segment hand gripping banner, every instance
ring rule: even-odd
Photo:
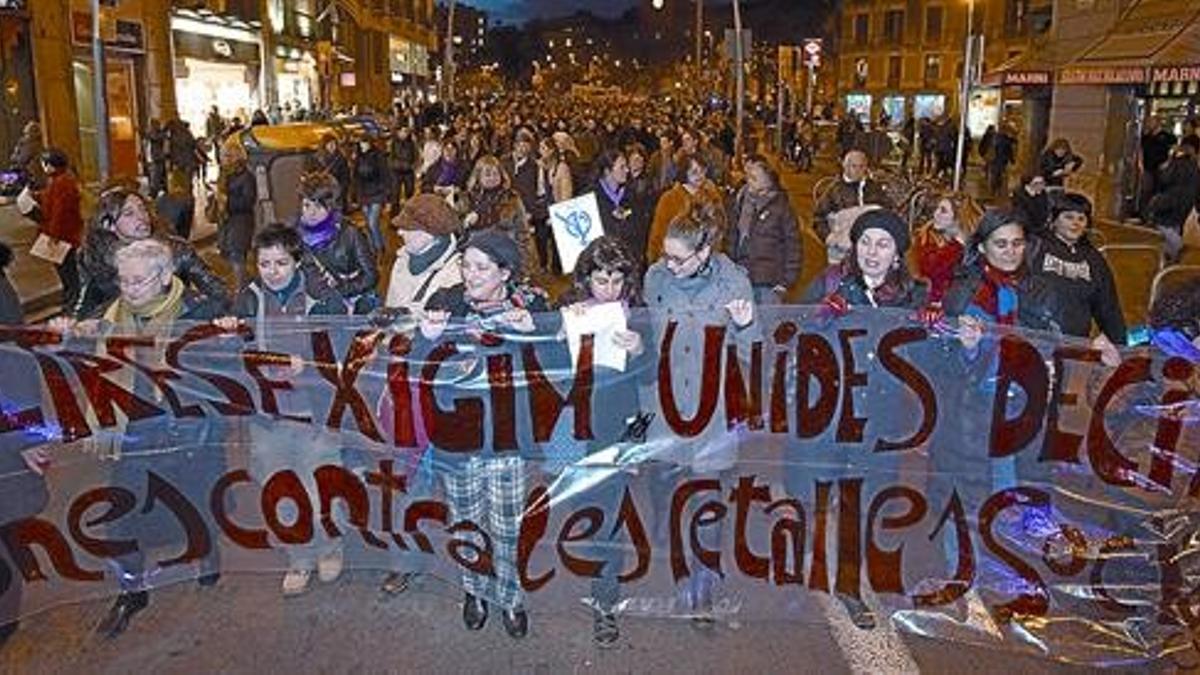
[[[626,615],[817,621],[817,599],[836,599],[866,628],[875,620],[945,640],[986,642],[1090,664],[1137,663],[1191,652],[1200,609],[1198,364],[1151,349],[1125,350],[1120,367],[1107,368],[1082,344],[1043,334],[995,329],[969,351],[950,330],[930,330],[899,311],[858,311],[831,321],[800,307],[763,308],[747,329],[698,312],[632,313],[628,325],[643,338],[621,369],[599,364],[595,338],[586,334],[574,349],[559,332],[504,333],[488,325],[454,325],[435,341],[408,327],[317,320],[227,331],[207,324],[175,325],[169,332],[70,339],[42,329],[0,329],[0,608],[6,621],[64,603],[223,572],[287,570],[339,551],[350,568],[435,574],[499,606],[549,612],[584,601]]]

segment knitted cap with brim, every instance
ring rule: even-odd
[[[448,236],[459,231],[460,227],[458,216],[442,197],[424,192],[408,200],[393,221],[395,228],[408,231],[420,230],[436,237]]]
[[[520,251],[514,240],[505,234],[492,230],[484,230],[471,236],[467,244],[466,249],[476,248],[486,255],[501,268],[509,270],[515,278],[521,274],[522,266]]]
[[[855,221],[850,230],[850,241],[855,244],[865,231],[869,229],[879,229],[888,233],[895,243],[899,255],[904,255],[910,246],[911,240],[908,224],[898,215],[892,211],[885,209],[874,209],[862,213]]]

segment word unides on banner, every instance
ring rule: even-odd
[[[1187,542],[1155,541],[1149,551],[1140,550],[1131,536],[1115,534],[1093,541],[1070,523],[1057,523],[1042,540],[1028,542],[1041,556],[1029,561],[1007,546],[996,527],[1030,509],[1052,514],[1052,493],[1023,485],[988,495],[973,519],[957,490],[950,490],[944,504],[931,504],[924,491],[904,484],[886,485],[869,494],[863,477],[847,473],[813,481],[811,502],[790,494],[777,494],[754,475],[741,475],[727,496],[715,478],[682,481],[671,494],[667,556],[656,556],[642,517],[628,487],[613,512],[592,505],[568,511],[552,540],[561,568],[576,578],[600,578],[608,561],[581,554],[595,538],[626,537],[635,554],[618,573],[621,584],[645,579],[655,561],[668,563],[673,580],[688,578],[699,564],[722,577],[734,573],[776,587],[795,586],[814,591],[860,597],[863,590],[906,597],[918,609],[952,604],[985,578],[973,540],[978,539],[1009,576],[1023,580],[992,606],[995,617],[1045,616],[1051,607],[1050,584],[1032,563],[1040,562],[1059,584],[1065,578],[1077,578],[1091,590],[1086,600],[1102,613],[1133,615],[1139,608],[1117,600],[1124,580],[1109,588],[1109,573],[1119,579],[1122,565],[1158,565],[1161,612],[1171,614],[1200,588],[1186,589],[1178,555]],[[298,475],[290,470],[276,472],[263,481],[258,496],[264,528],[235,522],[227,503],[248,496],[242,486],[255,484],[243,468],[225,474],[208,490],[211,518],[227,539],[244,550],[261,550],[298,545],[311,543],[319,526],[331,537],[345,537],[332,515],[336,501],[346,504],[349,522],[368,547],[438,554],[430,534],[444,538],[444,556],[462,568],[487,577],[497,574],[492,538],[479,522],[452,521],[447,503],[419,498],[397,510],[395,502],[408,493],[405,478],[395,474],[390,459],[362,479],[342,466],[326,465],[314,470],[318,503],[314,504]],[[156,563],[161,568],[202,560],[216,544],[198,505],[191,503],[177,485],[149,470],[142,505],[129,487],[102,485],[72,498],[65,527],[71,540],[53,523],[35,516],[0,525],[0,538],[17,570],[0,560],[0,596],[9,589],[14,571],[30,582],[48,582],[34,549],[40,549],[60,577],[81,582],[103,581],[104,571],[85,568],[76,557],[77,549],[103,560],[138,551],[137,540],[103,540],[89,529],[160,508],[170,510],[178,526],[183,553]],[[540,591],[557,577],[560,567],[532,556],[547,540],[552,508],[548,489],[538,485],[527,494],[520,527],[515,564],[521,585],[528,592]],[[950,579],[944,570],[922,570],[918,543],[941,550],[937,537],[953,537],[957,551]],[[709,550],[701,541],[700,530],[716,527],[732,519],[732,546]],[[906,586],[905,571],[941,581],[940,588]],[[277,512],[281,502],[294,502],[300,515],[288,522]],[[88,521],[84,516],[103,506],[103,518]],[[378,518],[371,517],[373,500],[379,504]]]
[[[328,329],[309,332],[315,369],[334,395],[324,416],[293,416],[281,411],[280,396],[296,389],[293,380],[268,376],[263,367],[290,363],[291,355],[243,347],[238,360],[251,387],[235,376],[184,362],[188,350],[210,340],[229,340],[229,334],[211,325],[197,325],[166,345],[164,366],[138,362],[136,349],[153,347],[154,337],[114,337],[103,340],[104,354],[42,349],[62,344],[62,336],[50,331],[0,329],[0,343],[12,342],[34,354],[65,442],[86,438],[94,432],[84,409],[89,406],[100,429],[118,425],[118,408],[130,421],[169,414],[177,418],[265,414],[339,430],[348,412],[361,436],[407,449],[418,447],[417,416],[433,445],[450,453],[472,453],[484,450],[485,430],[490,428],[491,450],[518,453],[516,396],[526,395],[534,441],[548,442],[560,416],[572,407],[572,436],[579,441],[592,440],[592,413],[595,390],[592,337],[584,335],[571,378],[557,383],[547,376],[534,343],[515,344],[517,355],[508,350],[482,353],[489,390],[455,397],[448,410],[438,404],[439,370],[462,351],[454,341],[442,341],[416,360],[410,336],[392,334],[386,345],[386,387],[393,400],[390,439],[385,439],[377,413],[357,383],[367,363],[378,356],[388,332],[360,329],[339,359]],[[867,444],[868,417],[858,416],[854,393],[885,373],[904,385],[921,405],[910,437],[899,439],[874,438],[872,452],[895,452],[919,448],[931,437],[938,423],[938,395],[928,375],[901,350],[930,338],[921,327],[894,328],[877,337],[869,370],[854,356],[870,332],[856,328],[836,330],[836,343],[820,333],[800,332],[795,322],[781,321],[773,331],[774,354],[762,340],[753,343],[746,354],[727,342],[725,326],[704,326],[704,349],[682,365],[672,348],[681,324],[667,322],[659,347],[657,382],[658,414],[678,441],[698,437],[716,423],[719,407],[727,430],[745,426],[752,431],[814,439],[833,429],[833,443],[859,446]],[[1150,357],[1134,354],[1109,374],[1090,412],[1089,429],[1084,436],[1059,429],[1059,407],[1078,405],[1082,392],[1067,391],[1064,375],[1067,363],[1098,363],[1098,353],[1072,345],[1059,346],[1052,354],[1052,371],[1035,345],[1012,332],[999,340],[997,374],[988,439],[987,457],[1007,457],[1022,451],[1041,434],[1040,461],[1082,465],[1085,451],[1092,471],[1107,484],[1135,486],[1138,466],[1117,450],[1104,423],[1109,406],[1123,389],[1154,379]],[[1154,454],[1143,489],[1171,488],[1183,420],[1165,413],[1158,415]],[[674,371],[696,367],[700,374],[700,402],[691,416],[680,410],[674,395]],[[0,435],[46,424],[45,410],[34,407],[0,414]],[[131,368],[153,383],[166,407],[139,396],[112,376]],[[187,379],[204,381],[224,397],[184,402],[179,383]],[[1196,366],[1174,357],[1164,362],[1160,373],[1166,382],[1187,383]],[[1007,418],[1007,402],[1013,386],[1025,390],[1026,406],[1015,418]],[[1184,389],[1164,387],[1161,403],[1165,409],[1189,396]],[[70,368],[83,385],[81,403],[63,368]],[[1196,473],[1187,492],[1200,497],[1200,475]],[[484,335],[491,347],[505,344],[502,335]],[[241,337],[252,340],[251,331],[243,326]],[[519,366],[523,379],[513,378]]]

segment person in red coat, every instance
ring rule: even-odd
[[[929,303],[940,303],[953,278],[955,271],[962,259],[966,242],[973,232],[981,214],[981,208],[968,196],[962,193],[945,192],[936,194],[926,202],[928,206],[914,237],[914,249],[916,275],[929,281]]]
[[[56,267],[62,286],[64,306],[68,306],[78,291],[79,279],[76,264],[76,252],[81,245],[84,227],[80,206],[81,196],[78,181],[64,152],[55,148],[49,148],[41,154],[41,163],[47,177],[47,186],[36,195],[42,215],[38,232],[71,245],[71,249]]]

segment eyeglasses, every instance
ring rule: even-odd
[[[161,279],[164,270],[160,269],[153,273],[141,278],[136,278],[118,277],[118,286],[124,290],[140,290]]]
[[[695,249],[689,255],[681,258],[664,253],[662,257],[664,261],[668,266],[677,268],[686,265],[691,260],[697,256],[699,252],[699,248]]]

